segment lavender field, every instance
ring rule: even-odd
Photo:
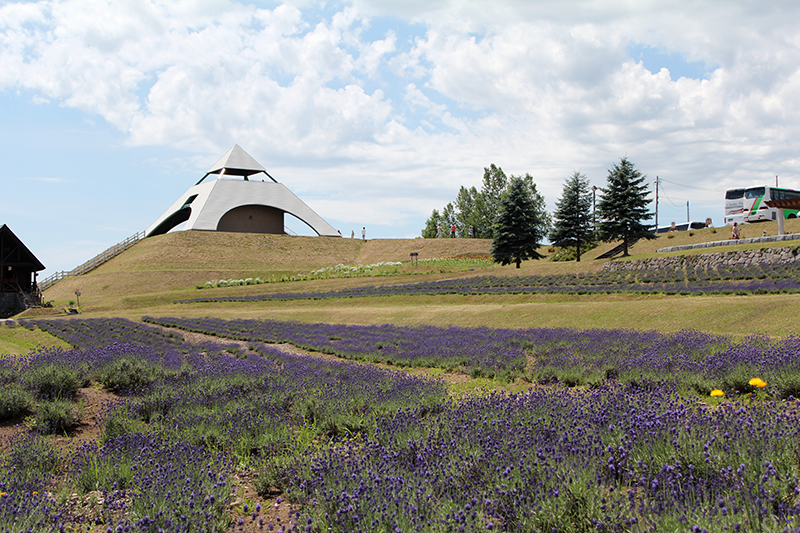
[[[800,263],[787,263],[744,266],[727,266],[710,269],[693,268],[625,271],[603,271],[595,273],[519,276],[483,276],[394,285],[374,285],[336,290],[312,292],[306,291],[257,294],[233,296],[213,295],[181,300],[180,303],[221,302],[368,297],[402,295],[489,294],[609,294],[621,293],[642,294],[720,295],[729,295],[796,293],[800,291]]]
[[[3,420],[25,420],[5,447],[0,478],[0,528],[4,531],[251,531],[378,532],[521,531],[527,532],[800,531],[800,457],[796,444],[800,435],[800,409],[788,376],[797,375],[798,340],[755,337],[739,340],[689,331],[670,335],[636,331],[516,330],[384,326],[374,327],[208,319],[149,318],[149,322],[217,336],[219,341],[189,344],[177,331],[120,319],[28,320],[23,327],[47,330],[71,343],[73,350],[34,352],[23,358],[1,360]],[[372,361],[401,366],[427,366],[531,382],[527,393],[489,392],[454,398],[443,382],[364,364]],[[80,408],[77,392],[88,386],[115,393],[100,415],[98,438],[66,447],[50,435],[69,435]],[[338,360],[291,353],[269,343],[283,343],[340,356]],[[257,495],[245,500],[232,487],[249,475]],[[93,498],[92,511],[71,504],[70,494]],[[710,397],[708,387],[724,391],[722,399]],[[748,384],[753,376],[763,378],[765,387]],[[281,518],[271,509],[291,507]]]
[[[201,318],[144,317],[147,322],[239,341],[274,343],[286,342],[305,349],[336,355],[344,359],[383,363],[404,367],[434,367],[478,377],[489,377],[504,381],[522,380],[534,384],[589,385],[602,383],[610,379],[620,382],[646,385],[655,382],[669,382],[679,389],[704,396],[714,389],[722,389],[731,394],[753,392],[748,382],[754,376],[760,376],[770,382],[770,391],[779,398],[800,397],[800,337],[773,340],[765,336],[749,336],[744,340],[692,331],[684,331],[668,334],[651,331],[627,330],[577,330],[566,328],[505,329],[482,327],[475,328],[422,326],[311,324],[270,320]]]

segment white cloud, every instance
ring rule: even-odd
[[[55,183],[66,182],[69,181],[63,178],[53,177],[25,177],[24,180],[29,181],[34,181],[48,183]]]
[[[267,10],[230,1],[184,2],[92,2],[7,3],[0,8],[0,89],[23,91],[37,102],[53,101],[103,118],[124,133],[131,145],[171,146],[198,155],[178,164],[202,166],[237,141],[267,166],[295,179],[298,187],[330,196],[330,212],[369,202],[361,214],[399,223],[452,199],[459,185],[479,185],[483,166],[496,162],[511,174],[533,173],[551,203],[558,197],[564,177],[579,167],[600,185],[611,163],[626,153],[645,173],[714,186],[733,178],[761,181],[763,175],[793,175],[799,188],[800,38],[792,26],[799,9],[790,3],[710,2],[685,10],[659,2],[613,2],[355,1],[322,19],[315,14],[331,8],[319,3],[286,5]],[[672,78],[666,69],[653,74],[626,52],[633,42],[708,65],[708,79]],[[377,36],[369,30],[379,21],[390,26],[393,19],[398,25]],[[335,197],[343,189],[356,196],[346,201]]]

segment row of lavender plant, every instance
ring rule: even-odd
[[[477,397],[424,414],[418,409],[406,409],[379,418],[371,438],[339,441],[336,445],[299,452],[278,471],[288,496],[304,506],[299,521],[310,531],[570,531],[796,531],[800,524],[797,513],[798,476],[794,446],[800,431],[800,419],[784,405],[769,403],[702,408],[658,387],[644,396],[640,391],[616,386],[575,392],[532,390],[524,394]],[[93,444],[81,448],[69,465],[82,485],[105,491],[104,521],[139,531],[222,531],[214,509],[227,502],[224,477],[219,474],[229,464],[209,451],[153,436],[128,434],[97,449]],[[173,516],[159,511],[163,501],[181,510]],[[126,513],[125,507],[137,506],[137,513]],[[42,498],[30,498],[41,507]],[[62,513],[53,519],[68,520]]]
[[[753,376],[760,376],[767,381],[772,392],[779,397],[800,396],[800,337],[772,340],[764,335],[737,339],[687,330],[668,334],[651,331],[625,330],[577,330],[565,328],[506,329],[420,326],[315,324],[269,320],[201,318],[144,317],[149,322],[236,340],[272,343],[288,342],[305,349],[334,354],[344,358],[386,363],[402,366],[428,366],[480,376],[508,379],[522,378],[543,383],[559,382],[571,385],[597,384],[609,379],[638,383],[646,387],[651,382],[670,381],[704,396],[714,389],[721,389],[731,393],[750,393],[754,388],[747,383]]]
[[[185,353],[191,349],[190,345],[185,344],[182,334],[144,325],[140,322],[117,318],[98,318],[89,320],[79,319],[43,319],[34,320],[24,319],[19,321],[20,326],[30,329],[38,328],[65,341],[75,348],[89,348],[97,346],[105,346],[115,343],[122,343],[143,345],[157,351],[176,353],[181,352]]]
[[[800,426],[796,402],[734,401],[712,409],[676,395],[668,383],[652,383],[647,389],[610,383],[588,389],[533,389],[525,394],[475,397],[454,403],[442,399],[442,386],[342,362],[337,365],[304,357],[286,355],[255,343],[240,359],[220,350],[179,355],[180,366],[145,387],[132,390],[128,400],[112,409],[105,418],[105,444],[82,447],[65,465],[51,453],[27,452],[4,465],[4,482],[53,476],[65,468],[82,489],[104,493],[104,523],[128,531],[221,531],[226,522],[220,514],[227,503],[226,476],[233,463],[247,462],[263,470],[259,485],[264,490],[279,490],[303,506],[296,521],[307,531],[659,531],[668,530],[795,531],[800,528],[795,444]],[[570,343],[568,330],[546,330],[551,350],[604,342],[621,354],[644,342],[641,356],[662,354],[680,364],[691,348],[721,353],[737,346],[724,338],[687,332],[672,340],[650,333],[620,332],[594,338],[592,331]],[[0,495],[0,517],[14,516],[13,530],[44,530],[33,525],[73,523],[81,518],[52,507],[54,500],[35,483],[15,492],[15,507],[6,507]],[[91,370],[96,362],[113,361],[114,344],[99,355],[95,347],[64,357],[65,364]],[[344,431],[330,435],[321,416],[348,409],[356,425],[337,424]],[[98,321],[74,321],[70,328],[100,340],[107,333]],[[123,353],[142,349],[141,359],[157,357],[150,349],[128,344]],[[45,457],[32,473],[25,457]],[[514,341],[529,350],[535,348],[533,337]],[[766,347],[767,338],[750,338],[749,345]],[[285,423],[286,431],[271,429]]]
[[[47,321],[40,324],[74,343],[90,348],[36,353],[15,363],[15,375],[27,376],[33,368],[53,368],[55,376],[72,373],[84,384],[94,380],[104,383],[107,370],[141,375],[151,368],[163,369],[123,391],[125,400],[109,407],[104,417],[104,443],[83,447],[68,461],[66,481],[82,493],[92,490],[102,491],[104,503],[102,517],[93,518],[126,531],[222,531],[227,525],[225,511],[229,497],[226,478],[231,460],[238,464],[272,464],[299,453],[320,437],[337,438],[371,429],[376,415],[412,405],[438,405],[445,396],[444,384],[353,363],[298,357],[263,345],[232,355],[232,346],[204,344],[199,351],[155,327],[128,321],[71,320],[63,324]],[[8,462],[3,469],[13,499],[0,497],[0,525],[23,531],[27,523],[37,524],[33,530],[47,530],[41,524],[80,523],[88,518],[68,513],[40,497],[57,484],[54,471],[35,467],[22,468]],[[97,345],[116,338],[123,329],[130,344]],[[31,446],[25,438],[14,446],[22,451]],[[146,345],[153,341],[161,350],[160,354]],[[31,491],[31,475],[38,475]],[[118,363],[127,361],[128,367],[121,369]],[[24,326],[35,327],[33,320]]]
[[[525,371],[526,357],[519,340],[512,331],[488,328],[443,328],[431,326],[396,326],[392,325],[368,326],[317,323],[313,324],[267,320],[242,319],[226,320],[214,318],[143,317],[145,322],[241,341],[273,343],[290,343],[301,348],[352,359],[383,363],[405,367],[440,367],[450,370],[459,369],[477,376],[517,375]]]
[[[718,294],[759,294],[792,293],[800,291],[800,263],[782,265],[760,265],[733,267],[721,267],[711,270],[660,269],[633,271],[611,271],[596,273],[550,275],[546,276],[485,276],[406,284],[357,287],[331,291],[270,293],[253,295],[227,296],[212,296],[181,300],[181,303],[224,301],[250,301],[363,297],[403,295],[464,294],[552,294],[655,293],[695,295]]]
[[[380,420],[376,437],[361,445],[334,447],[289,470],[289,495],[308,504],[309,520],[320,531],[467,531],[564,532],[591,531],[617,532],[662,531],[798,531],[798,475],[794,445],[800,434],[800,418],[781,404],[731,405],[713,409],[696,405],[660,387],[645,394],[618,386],[579,391],[533,389],[526,393],[472,398],[424,419],[413,409]]]

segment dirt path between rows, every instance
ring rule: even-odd
[[[261,343],[289,354],[310,357],[332,361],[347,361],[355,364],[368,365],[390,370],[403,371],[426,379],[425,376],[400,367],[377,363],[342,358],[332,354],[304,350],[289,343]],[[157,326],[165,331],[182,335],[185,342],[195,345],[209,342],[219,344],[234,344],[245,349],[254,342],[248,341],[243,341],[182,330],[177,328]],[[442,379],[449,385],[469,382],[471,378],[464,374],[445,372],[436,376]]]
[[[294,511],[292,503],[275,497],[264,499],[256,492],[254,484],[257,473],[250,471],[239,471],[233,477],[233,493],[230,511],[235,525],[233,530],[239,533],[250,533],[263,532],[270,523],[277,529],[282,525],[286,525]],[[389,365],[344,359],[331,354],[307,351],[288,343],[262,343],[288,354],[333,361],[347,361],[355,364],[370,365],[397,371],[404,370]],[[165,331],[181,335],[186,343],[197,345],[206,343],[223,344],[232,344],[249,351],[249,345],[254,344],[250,341],[242,341],[166,327],[158,326]],[[449,385],[466,382],[471,378],[462,374],[446,373],[439,376]],[[260,513],[254,514],[255,506],[259,506]],[[264,529],[259,528],[262,519]]]

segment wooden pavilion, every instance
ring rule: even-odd
[[[37,272],[46,268],[10,229],[4,223],[0,228],[0,316],[13,314],[28,307],[41,304],[41,294],[36,283]]]
[[[800,198],[788,198],[786,199],[774,200],[766,201],[765,203],[768,207],[773,208],[783,209],[800,210]],[[784,235],[784,220],[783,216],[778,216],[779,235]]]

